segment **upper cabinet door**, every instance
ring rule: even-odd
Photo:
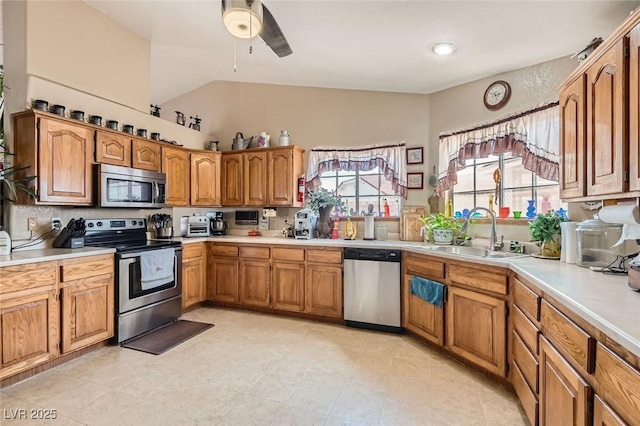
[[[166,174],[167,181],[166,198],[166,202],[168,206],[188,206],[190,199],[190,192],[191,188],[190,181],[190,165],[189,152],[182,149],[162,147],[162,172]]]
[[[93,132],[90,128],[42,117],[39,120],[39,166],[38,170],[39,190],[39,199],[41,203],[55,204],[92,205],[92,174]]]
[[[222,177],[221,182],[222,188],[221,192],[222,204],[224,206],[243,206],[243,181],[244,177],[243,166],[243,155],[240,153],[234,153],[232,154],[224,154],[222,158]]]
[[[629,186],[631,191],[640,190],[640,168],[639,164],[640,158],[640,25],[637,25],[630,33],[629,94],[630,105],[629,116],[630,161],[630,179]]]
[[[252,152],[244,154],[244,205],[249,206],[267,206],[267,156],[265,152]]]
[[[586,196],[585,185],[585,150],[586,146],[585,117],[586,102],[585,97],[585,88],[586,78],[583,74],[560,94],[560,197],[564,199]]]
[[[627,137],[625,121],[627,112],[625,47],[627,46],[627,39],[623,38],[587,69],[587,195],[603,195],[624,192],[626,188],[625,176],[628,169],[627,148]]]
[[[99,130],[97,130],[95,134],[95,161],[98,163],[110,164],[119,166],[130,167],[131,165],[131,140],[128,136]]]
[[[221,160],[221,154],[217,153],[191,153],[191,205],[204,206],[221,206],[220,190]]]
[[[284,150],[272,151],[268,152],[268,194],[267,201],[269,206],[290,206],[293,202],[293,173],[292,169],[293,151],[288,149]]]
[[[135,168],[160,172],[161,170],[161,147],[156,143],[140,139],[133,139],[132,144],[132,167]]]

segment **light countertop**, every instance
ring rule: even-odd
[[[315,239],[309,240],[298,240],[291,238],[234,236],[227,236],[192,238],[179,238],[173,239],[186,244],[210,241],[224,243],[282,245],[292,245],[306,247],[353,247],[391,249],[397,249],[449,259],[456,259],[481,264],[499,266],[510,269],[523,277],[559,301],[576,314],[599,329],[632,353],[640,358],[640,292],[633,291],[627,284],[627,276],[608,275],[556,261],[526,257],[511,259],[491,259],[434,252],[428,249],[429,245],[425,243],[393,240],[381,241]],[[8,256],[0,256],[0,267],[20,264],[110,253],[114,253],[113,249],[92,248],[87,247],[82,249],[48,249],[13,252]]]

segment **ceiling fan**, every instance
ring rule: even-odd
[[[259,35],[274,52],[280,57],[284,57],[293,53],[285,37],[275,19],[266,6],[263,5],[260,0],[222,0],[222,10],[223,22],[227,30],[234,36],[240,38],[248,39]]]

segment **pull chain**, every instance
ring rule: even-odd
[[[250,28],[250,32],[249,37],[250,35],[250,40],[249,53],[252,54],[252,41],[253,37],[252,30],[252,19],[250,11],[248,11],[249,15]]]
[[[238,38],[234,37],[234,72],[237,72],[237,39]]]

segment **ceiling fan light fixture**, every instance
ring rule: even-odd
[[[437,43],[432,46],[432,50],[436,55],[443,56],[447,56],[452,54],[456,52],[458,47],[454,44],[450,42],[439,42],[441,43]]]
[[[226,29],[234,36],[240,38],[247,39],[255,37],[259,35],[262,29],[262,4],[258,1],[252,2],[248,2],[244,0],[227,0],[223,14],[223,22]]]

